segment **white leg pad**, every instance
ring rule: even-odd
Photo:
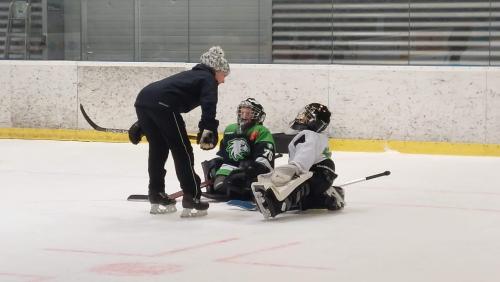
[[[258,181],[256,182],[261,183],[271,183],[271,177],[273,173],[274,172],[272,172],[265,174],[261,174],[257,176]]]
[[[281,186],[277,186],[272,183],[270,175],[272,174],[259,175],[258,182],[252,183],[252,187],[255,185],[264,186],[266,191],[271,189],[275,195],[278,201],[282,201],[286,199],[295,189],[310,178],[311,178],[313,174],[312,172],[308,172],[298,176],[298,177]]]

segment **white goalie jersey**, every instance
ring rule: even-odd
[[[323,133],[319,133],[308,130],[304,130],[300,132],[293,138],[288,147],[289,155],[289,159],[288,163],[297,166],[302,174],[308,172],[313,165],[331,157],[328,142],[329,139],[327,135]]]
[[[274,171],[270,173],[258,176],[258,182],[252,184],[252,189],[272,190],[277,200],[282,201],[286,199],[296,188],[313,176],[313,172],[309,171],[312,166],[331,157],[331,155],[328,144],[328,135],[308,130],[303,130],[296,135],[288,145],[289,155],[288,165],[276,167]]]

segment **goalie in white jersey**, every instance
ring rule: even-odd
[[[305,106],[292,123],[291,128],[299,131],[288,146],[289,160],[287,165],[276,167],[273,172],[258,176],[258,182],[252,183],[252,191],[255,197],[258,208],[265,218],[274,217],[278,214],[291,210],[321,209],[336,210],[344,208],[344,190],[340,187],[332,186],[334,180],[337,176],[334,163],[331,158],[331,154],[328,144],[328,136],[323,132],[329,124],[331,114],[327,107],[318,103],[312,103]]]

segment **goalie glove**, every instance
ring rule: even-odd
[[[205,129],[202,131],[198,132],[197,137],[197,142],[200,146],[201,149],[205,150],[209,150],[214,149],[218,142],[218,135],[216,131],[214,134],[214,132],[210,130]]]
[[[292,164],[289,164],[277,167],[276,167],[274,171],[271,176],[271,181],[274,185],[278,186],[282,186],[286,184],[293,179],[294,176],[299,174],[299,170],[300,171],[298,167]]]

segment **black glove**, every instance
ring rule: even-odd
[[[270,171],[266,166],[261,163],[250,160],[243,160],[245,161],[241,161],[239,168],[240,169],[244,171],[249,178],[255,178],[260,174],[264,174],[269,172]]]
[[[204,150],[209,150],[214,149],[218,142],[218,133],[207,129],[203,129],[198,132],[197,137],[197,144],[200,144],[200,148]]]
[[[226,177],[223,185],[226,187],[229,197],[233,199],[243,199],[248,200],[253,197],[251,190],[251,183],[256,180],[247,175],[246,171],[239,168],[232,170],[230,174]]]
[[[129,139],[132,144],[137,145],[141,140],[144,135],[138,121],[132,125],[128,131],[128,133]]]
[[[245,186],[249,179],[245,171],[241,169],[235,169],[230,172],[230,174],[226,177],[224,182],[231,185],[232,186],[241,187]]]

